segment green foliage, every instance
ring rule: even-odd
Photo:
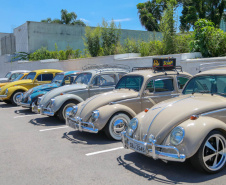
[[[99,26],[94,29],[90,28],[91,27],[86,27],[85,32],[85,36],[86,38],[84,40],[84,44],[87,49],[92,57],[97,57],[101,50],[100,48],[101,48],[100,44],[101,30]]]
[[[193,39],[195,39],[190,43],[191,51],[196,51],[201,52],[204,57],[213,57],[226,55],[226,43],[225,41],[226,35],[223,31],[219,29],[214,27],[214,23],[205,19],[199,19],[195,24],[194,28],[195,28],[193,35]]]
[[[175,41],[174,39],[175,45],[175,53],[186,53],[190,52],[190,43],[193,39],[192,34],[190,33],[186,33],[188,34],[177,34],[175,37]]]
[[[51,18],[48,18],[44,20],[41,20],[41,22],[52,23],[64,24],[71,25],[77,25],[86,26],[86,24],[81,20],[76,20],[77,18],[77,14],[74,12],[69,12],[65,9],[66,10],[62,9],[61,12],[61,19],[56,19],[52,20]]]
[[[139,53],[140,47],[140,43],[133,39],[131,39],[127,38],[124,43],[124,51],[127,53]]]
[[[121,27],[119,24],[118,26],[114,23],[113,19],[110,23],[110,24],[103,19],[101,29],[101,36],[103,52],[104,55],[110,55],[114,54],[115,49],[119,41],[121,33]]]

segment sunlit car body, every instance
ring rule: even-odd
[[[53,69],[44,69],[40,70],[36,70],[31,72],[27,75],[26,79],[13,82],[6,84],[8,85],[3,86],[0,92],[0,100],[4,101],[6,103],[12,103],[13,105],[17,105],[18,98],[19,98],[21,94],[34,87],[37,86],[48,83],[50,83],[55,75],[58,73],[62,72],[64,71]]]
[[[15,80],[13,79],[15,79],[22,73],[28,73],[31,71],[27,70],[15,70],[13,71],[9,71],[4,78],[0,78],[0,83],[11,82]]]
[[[179,96],[185,83],[190,79],[191,75],[185,72],[175,70],[161,71],[157,71],[150,69],[148,70],[140,70],[132,72],[122,77],[116,86],[115,90],[105,93],[100,94],[90,98],[76,106],[68,115],[66,120],[66,124],[71,127],[80,131],[95,133],[99,132],[100,130],[104,130],[106,134],[109,138],[117,140],[121,140],[121,132],[125,130],[131,118],[145,109],[151,107],[157,103],[170,98],[174,97]]]
[[[23,107],[27,108],[31,108],[32,104],[36,105],[37,107],[37,101],[38,97],[42,96],[48,92],[56,88],[66,85],[70,85],[74,80],[79,73],[79,71],[70,71],[66,72],[58,73],[54,78],[50,84],[46,84],[42,85],[32,88],[26,92],[22,94],[21,95],[18,100],[17,105],[21,105]]]
[[[32,109],[34,112],[43,114],[44,115],[52,116],[57,115],[60,119],[65,121],[66,115],[69,111],[71,111],[73,106],[85,100],[90,97],[103,92],[107,92],[113,90],[116,84],[122,76],[128,72],[128,68],[123,68],[119,68],[116,64],[116,67],[103,65],[103,69],[99,64],[98,66],[94,65],[94,69],[89,69],[92,67],[87,67],[89,70],[84,71],[79,74],[72,85],[60,87],[51,91],[47,93],[43,96],[39,98],[38,107],[34,105]]]
[[[122,133],[122,140],[124,147],[154,158],[169,161],[174,161],[183,162],[187,159],[191,159],[193,165],[200,169],[209,173],[215,173],[224,168],[226,161],[226,79],[226,68],[220,68],[199,73],[189,80],[184,89],[181,96],[157,104],[147,112],[142,112],[130,121],[128,129]]]

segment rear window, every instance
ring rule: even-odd
[[[38,76],[37,79],[39,81],[52,81],[53,77],[53,74],[42,74]]]

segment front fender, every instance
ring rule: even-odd
[[[219,120],[215,118],[205,116],[201,116],[196,120],[190,120],[190,119],[185,121],[179,125],[177,126],[181,126],[185,131],[185,136],[183,141],[180,145],[176,146],[179,150],[182,153],[186,155],[186,158],[190,158],[191,157],[197,152],[201,145],[203,141],[208,134],[210,132],[213,130],[222,130],[226,131],[226,124],[220,120]],[[169,139],[170,137],[168,135],[167,142],[168,143],[169,143]]]
[[[66,95],[61,95],[57,96],[53,99],[55,99],[55,101],[53,105],[52,110],[55,112],[57,112],[66,101],[73,100],[78,102],[79,103],[84,101],[82,98],[76,95],[72,94],[64,94]]]
[[[115,113],[120,112],[124,112],[128,114],[128,115],[132,117],[136,116],[136,113],[130,108],[124,105],[118,104],[111,104],[113,105],[109,105],[101,106],[103,107],[96,109],[99,110],[100,115],[98,119],[94,124],[95,124],[95,128],[96,126],[99,130],[103,129],[109,120]]]
[[[10,98],[13,93],[19,90],[24,91],[25,92],[29,90],[25,87],[23,86],[12,86],[14,87],[9,87],[8,90],[7,98]]]

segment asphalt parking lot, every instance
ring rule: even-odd
[[[112,141],[107,138],[104,133],[95,134],[81,133],[70,128],[53,117],[49,117],[33,114],[27,109],[19,107],[14,107],[0,102],[0,184],[57,184],[131,184],[211,184],[225,184],[226,178],[226,168],[218,174],[210,175],[204,174],[194,169],[189,162],[181,163],[165,163],[159,160],[156,161],[152,159],[132,151],[123,149],[121,142]]]

